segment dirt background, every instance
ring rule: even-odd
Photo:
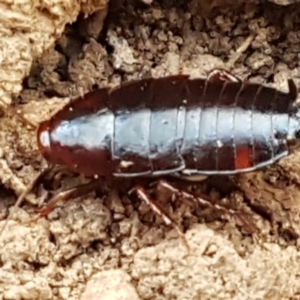
[[[1,228],[10,212],[9,221],[0,238],[0,299],[222,299],[300,299],[299,265],[300,157],[299,151],[266,170],[229,178],[213,178],[195,185],[179,182],[174,183],[184,189],[205,192],[216,202],[245,213],[250,224],[250,228],[240,220],[207,208],[201,208],[180,199],[170,200],[170,193],[159,188],[156,197],[184,231],[189,247],[188,251],[175,229],[168,226],[143,203],[125,193],[134,182],[103,183],[98,191],[60,205],[46,218],[30,223],[38,208],[55,193],[85,180],[82,176],[65,171],[43,179],[29,195],[21,208],[12,208],[15,201],[45,164],[37,150],[35,130],[30,125],[46,119],[71,99],[97,87],[115,86],[124,81],[146,77],[157,77],[181,73],[204,77],[214,68],[224,68],[242,79],[266,84],[283,90],[287,90],[287,78],[293,78],[300,87],[300,5],[278,6],[272,2],[249,0],[182,1],[168,0],[154,1],[149,5],[136,1],[112,0],[109,4],[104,1],[3,1],[0,5],[0,99],[4,102],[0,122],[0,194]],[[292,1],[272,1],[284,4]]]

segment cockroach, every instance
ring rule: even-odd
[[[200,176],[219,175],[229,175],[252,171],[269,166],[287,155],[299,145],[300,133],[300,118],[299,109],[296,104],[297,90],[293,80],[288,80],[289,92],[287,93],[263,85],[241,81],[227,73],[218,70],[211,73],[207,79],[193,79],[185,75],[170,76],[158,79],[150,78],[124,83],[119,87],[114,89],[102,88],[91,92],[67,105],[50,119],[40,124],[37,133],[38,146],[45,159],[51,163],[66,166],[70,169],[88,176],[102,176],[106,178],[160,177],[166,175],[171,175],[186,179],[196,179]],[[139,198],[148,203],[155,212],[162,216],[167,224],[175,223],[162,208],[150,198],[140,185],[135,189]],[[175,194],[190,198],[199,203],[221,210],[225,209],[207,200],[176,189],[164,182]],[[62,197],[58,196],[53,203]]]
[[[292,149],[299,145],[300,131],[300,111],[296,104],[297,90],[293,80],[288,80],[289,94],[263,85],[223,79],[215,74],[207,79],[192,79],[184,75],[171,76],[157,79],[144,79],[123,84],[119,88],[113,89],[102,88],[91,92],[67,105],[52,118],[40,124],[37,134],[38,146],[45,159],[52,163],[64,165],[73,170],[89,176],[120,177],[131,177],[172,175],[191,178],[198,175],[229,175],[256,170],[270,165],[289,154]]]

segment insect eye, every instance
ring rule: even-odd
[[[300,130],[297,130],[295,133],[295,137],[296,139],[300,139]]]

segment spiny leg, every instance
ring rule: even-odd
[[[172,225],[176,230],[181,237],[185,240],[185,237],[183,232],[180,228],[176,222],[165,210],[162,206],[153,199],[150,196],[145,190],[142,186],[137,186],[128,192],[130,193],[131,195],[134,191],[138,197],[141,201],[143,201],[150,207],[153,212],[162,218],[166,225]]]
[[[91,180],[93,181],[87,183],[81,184],[72,188],[60,192],[56,195],[48,202],[46,206],[39,211],[39,216],[36,218],[44,217],[48,215],[54,209],[58,202],[70,200],[68,199],[72,198],[77,197],[88,194],[90,192],[96,189],[99,185],[99,179],[95,179],[97,180]]]
[[[214,69],[208,74],[207,79],[208,81],[215,82],[222,81],[237,82],[241,82],[241,80],[227,71],[223,69]]]
[[[246,220],[245,216],[246,214],[237,211],[220,205],[215,203],[212,203],[211,199],[207,196],[202,194],[203,195],[199,196],[180,190],[164,180],[160,180],[155,184],[159,185],[158,184],[168,189],[177,197],[181,197],[185,199],[188,199],[192,201],[197,204],[199,204],[202,206],[217,210],[227,215],[229,215],[240,220],[248,230],[248,231],[252,232],[256,229],[254,229],[252,224]]]

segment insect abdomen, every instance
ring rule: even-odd
[[[84,99],[79,99],[66,107],[51,119],[39,126],[39,140],[48,130],[51,137],[51,143],[40,143],[40,148],[46,158],[50,161],[67,165],[87,175],[96,174],[108,176],[112,175],[121,177],[151,175],[155,176],[182,172],[186,174],[230,174],[252,170],[270,164],[288,154],[287,135],[291,128],[291,120],[299,127],[294,114],[299,110],[295,105],[296,89],[292,81],[289,81],[290,93],[284,93],[257,84],[197,79],[191,80],[186,76],[173,76],[159,79],[146,79],[126,84],[115,90],[103,89],[87,94]]]

